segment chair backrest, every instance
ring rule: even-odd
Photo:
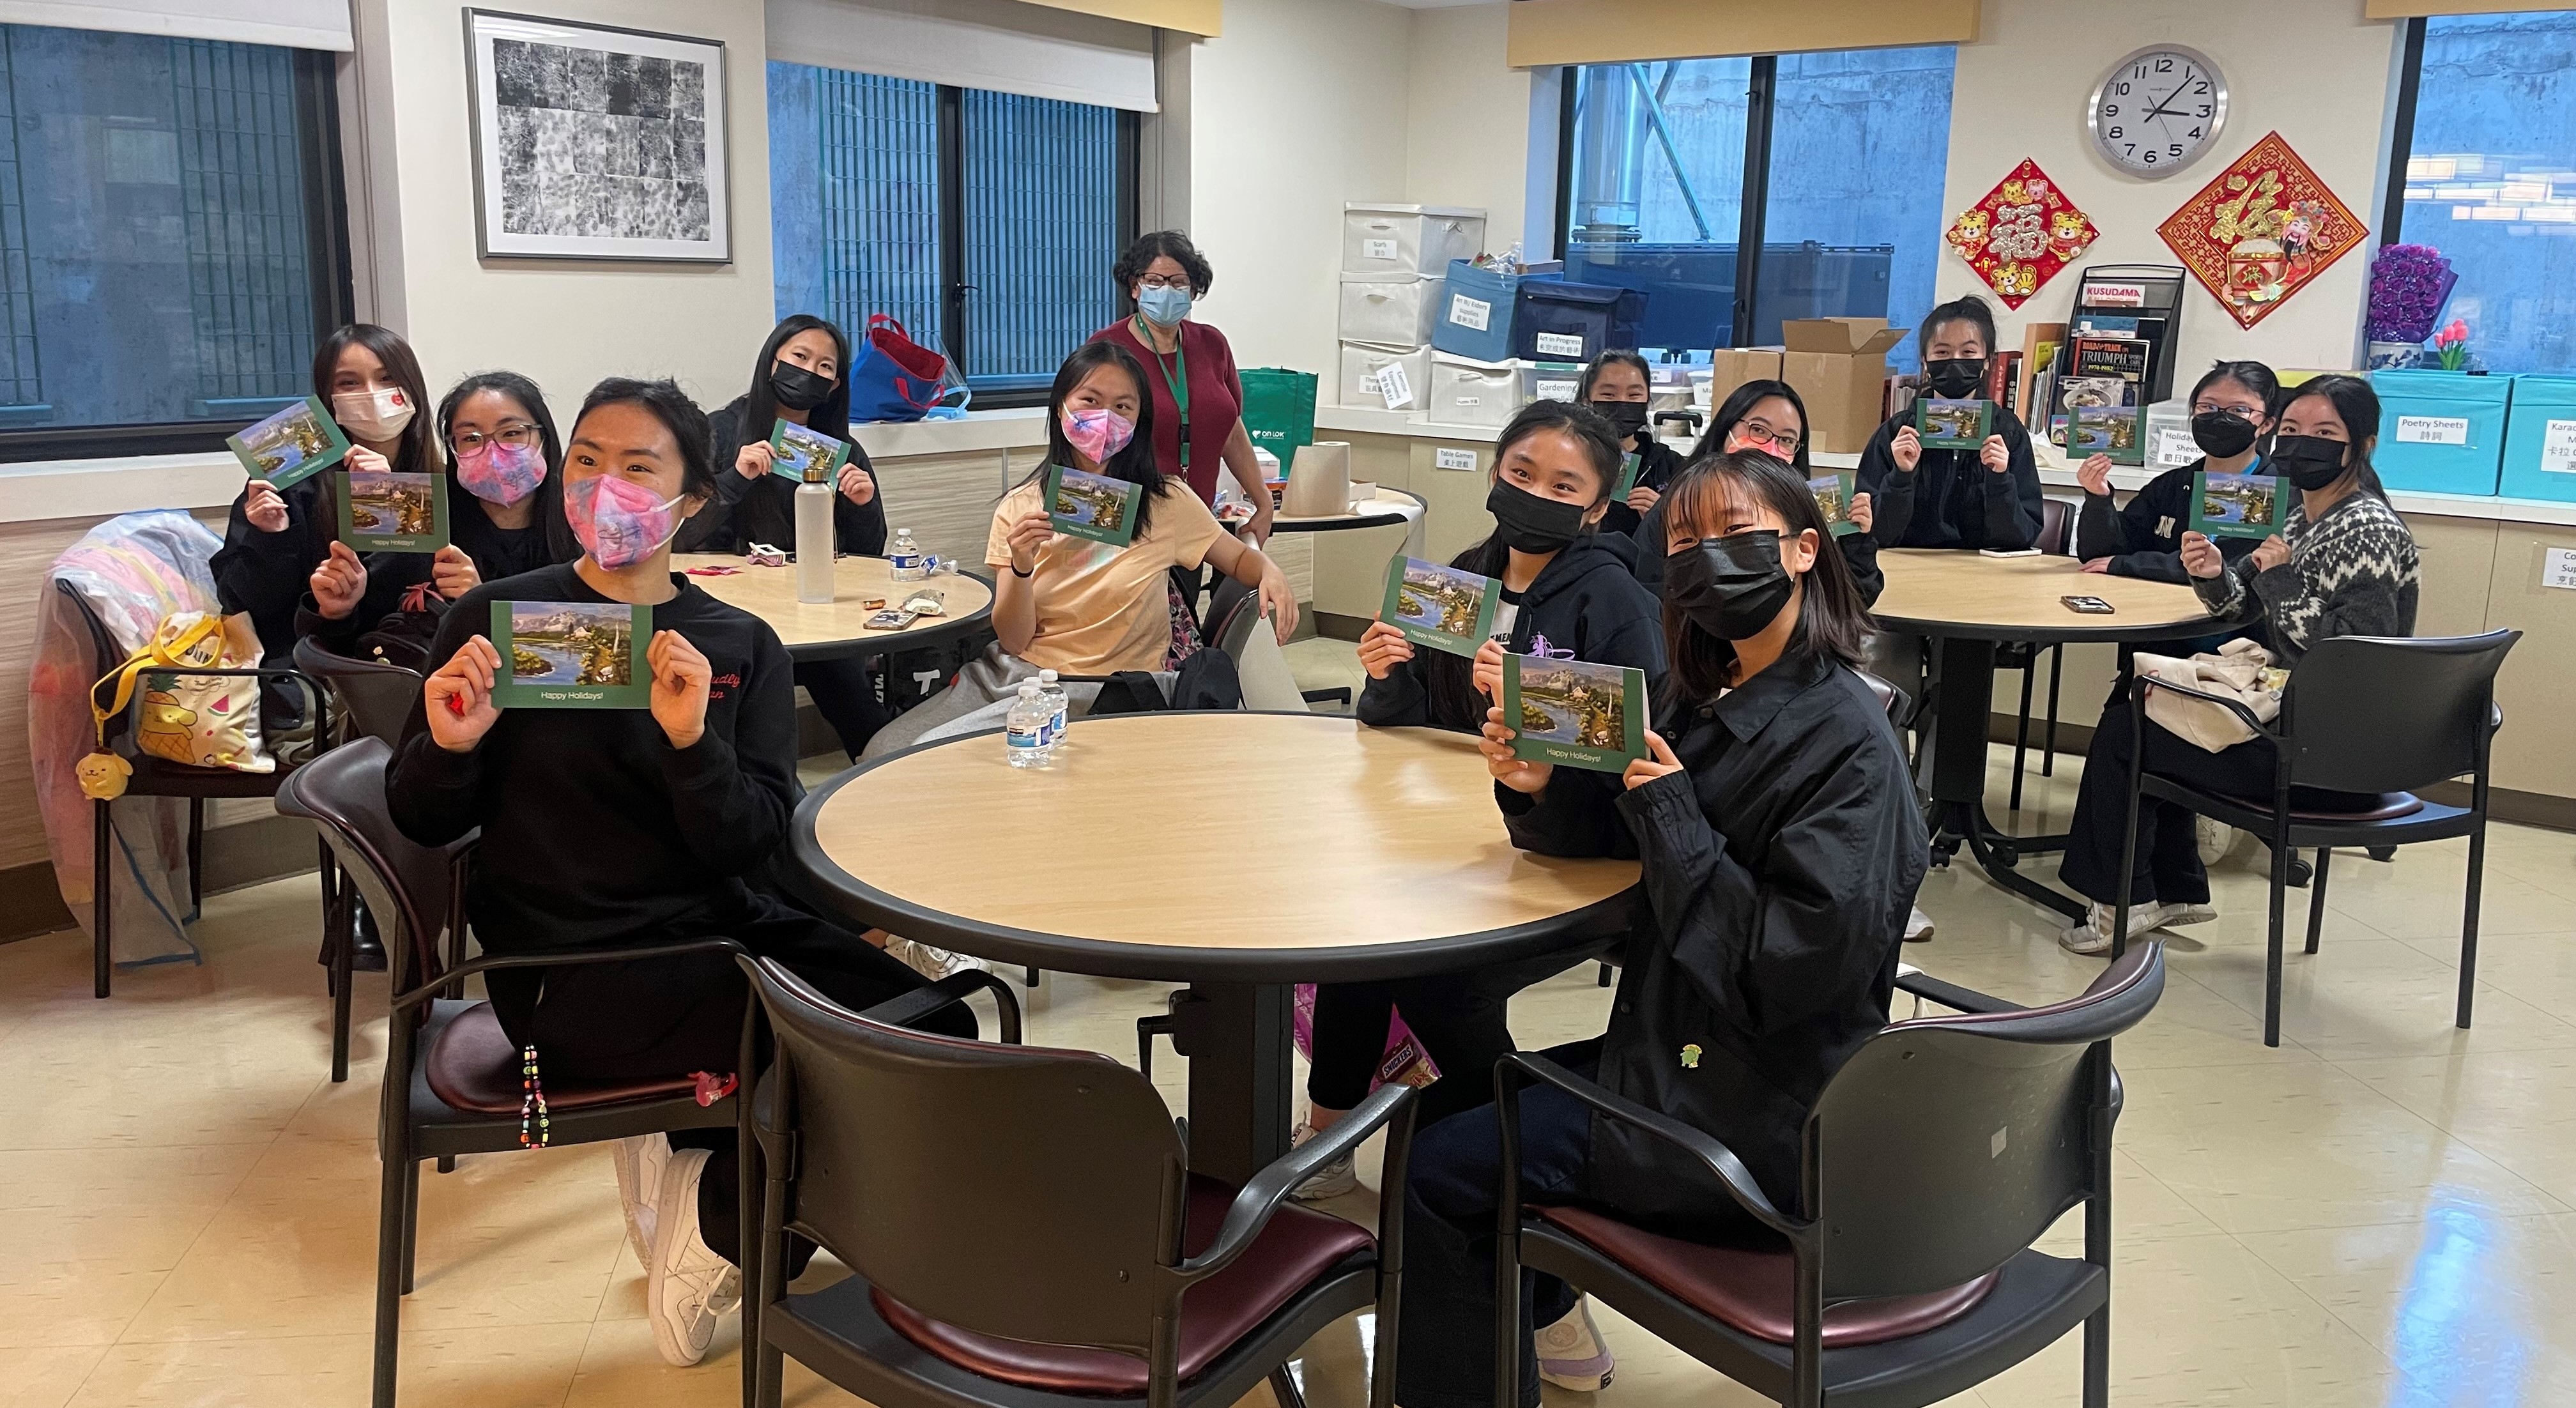
[[[1174,1279],[1158,1271],[1180,1261],[1185,1153],[1162,1099],[1141,1076],[1099,1053],[976,1043],[886,1026],[848,1013],[769,960],[744,960],[776,1035],[777,1063],[763,1081],[762,1104],[798,1142],[787,1220],[890,1296],[922,1314],[981,1334],[1149,1353],[1153,1318],[1177,1295]]]
[[[1904,692],[1892,683],[1867,671],[1854,670],[1878,700],[1892,723],[1901,719],[1907,698]]]
[[[1810,1182],[1824,1226],[1824,1292],[1828,1299],[1926,1293],[1962,1284],[2003,1264],[2040,1237],[2067,1209],[2096,1191],[2097,1169],[2107,1176],[2108,1152],[2092,1147],[2098,1098],[2088,1052],[2142,1020],[2161,996],[2165,977],[2160,943],[2135,944],[2081,996],[2060,1004],[1993,1014],[1949,1014],[1892,1024],[1867,1042],[1830,1080],[1812,1115]]]
[[[2066,555],[2071,548],[2070,533],[2077,506],[2067,500],[2055,497],[2043,497],[2043,523],[2035,545],[2043,555]]]
[[[323,682],[347,714],[358,734],[383,740],[389,746],[399,745],[412,706],[421,700],[425,677],[403,666],[343,656],[327,650],[309,636],[298,640],[292,655],[298,670]]]
[[[1234,662],[1245,709],[1267,712],[1310,712],[1309,706],[1256,596],[1248,591],[1231,601],[1210,641]]]
[[[391,749],[379,739],[365,738],[322,753],[284,779],[275,798],[280,813],[313,821],[380,924],[393,924],[402,932],[385,935],[389,951],[410,954],[408,973],[397,959],[395,982],[397,992],[436,976],[442,969],[436,942],[446,923],[452,871],[449,851],[413,843],[393,823],[385,796]]]
[[[2521,633],[2501,630],[2477,636],[2402,638],[2344,636],[2317,642],[2294,667],[2278,724],[2291,741],[2291,779],[2297,785],[2357,793],[2412,791],[2474,770],[2489,732],[2495,675]]]
[[[108,691],[98,689],[96,684],[122,664],[127,657],[87,597],[72,582],[57,579],[54,586],[73,606],[88,636],[93,658],[91,673],[91,702],[98,707],[105,707],[111,697]],[[124,735],[130,715],[119,713],[110,715],[104,724],[103,739],[110,744]]]

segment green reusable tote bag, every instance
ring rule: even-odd
[[[1251,368],[1238,371],[1243,393],[1242,420],[1253,445],[1276,456],[1282,475],[1292,465],[1297,448],[1314,442],[1318,375],[1286,368]]]

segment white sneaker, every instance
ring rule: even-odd
[[[930,980],[937,981],[967,969],[988,967],[980,959],[919,943],[897,936],[889,936],[885,951]]]
[[[615,1140],[612,1151],[619,1195],[629,1242],[639,1266],[649,1267],[652,1263],[655,1235],[655,1206],[664,1172],[673,1153],[666,1134],[658,1133]]]
[[[741,1279],[737,1268],[712,1252],[701,1238],[698,1211],[699,1184],[710,1151],[700,1149],[674,1150],[664,1171],[654,1212],[656,1237],[654,1254],[648,1262],[647,1312],[658,1348],[667,1362],[678,1367],[694,1366],[705,1357],[719,1318],[739,1302]]]
[[[1353,1154],[1346,1153],[1324,1166],[1292,1192],[1292,1197],[1301,1202],[1320,1201],[1347,1195],[1358,1187]],[[1292,1135],[1292,1148],[1301,1146],[1318,1136],[1319,1132],[1309,1123],[1301,1122]]]
[[[2204,868],[2216,865],[2233,849],[2237,835],[2236,830],[2211,817],[2199,816],[2194,819],[2195,838],[2198,857]]]
[[[2169,928],[2211,922],[2219,916],[2213,905],[2206,903],[2186,903],[2168,906],[2173,911],[2165,920],[2163,926]]]
[[[1922,942],[1930,940],[1934,934],[1934,920],[1916,905],[1911,909],[1903,935],[1904,942]]]
[[[2086,922],[2072,926],[2059,937],[2060,946],[2072,953],[2087,956],[2108,956],[2113,946],[2112,932],[2117,912],[2113,906],[2096,903],[2091,906]],[[2131,906],[2126,936],[2131,939],[2176,922],[2201,922],[2181,917],[2190,913],[2189,907],[2158,902]],[[2214,918],[2216,913],[2212,910],[2202,917]]]
[[[1538,1330],[1535,1337],[1540,1376],[1544,1383],[1575,1392],[1597,1392],[1611,1385],[1616,1361],[1605,1346],[1589,1313],[1587,1297],[1583,1297],[1572,1311],[1556,1322]]]

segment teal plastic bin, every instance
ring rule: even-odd
[[[2576,502],[2576,377],[2525,375],[2515,377],[2505,437],[2501,485],[2505,497]]]
[[[2508,408],[2515,378],[2433,370],[2383,369],[2370,374],[2383,408],[2373,465],[2387,488],[2475,496],[2498,494]]]

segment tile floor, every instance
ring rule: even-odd
[[[2576,837],[2504,826],[2491,841],[2477,1030],[2449,1026],[2464,847],[2421,847],[2386,865],[2339,861],[2323,954],[2289,959],[2283,1047],[2260,1046],[2262,876],[2242,853],[2218,873],[2221,920],[2176,938],[2166,999],[2119,1054],[2130,1097],[2118,1148],[2115,1403],[2147,1406],[2576,1404]],[[85,942],[71,933],[0,946],[0,1084],[16,1113],[0,1123],[0,1408],[353,1405],[366,1401],[377,1167],[372,1144],[384,982],[362,978],[353,1080],[330,1085],[312,880],[305,877],[212,898],[199,931],[208,963],[123,974],[111,1002],[90,1000]],[[408,1407],[732,1404],[739,1379],[731,1323],[699,1370],[668,1370],[654,1352],[604,1153],[578,1148],[468,1159],[453,1175],[424,1174],[418,1288],[404,1308],[403,1401]],[[2026,1001],[2077,991],[2100,966],[2059,952],[2050,923],[1961,864],[1930,876],[1921,899],[1940,930],[1908,956],[1939,976]],[[1052,975],[1030,999],[1031,1039],[1133,1056],[1132,1018],[1160,1006],[1158,986]],[[1758,1400],[1605,1315],[1620,1373],[1598,1408],[1752,1404]],[[1606,998],[1585,968],[1528,991],[1513,1008],[1522,1041],[1537,1046],[1599,1030]],[[1365,1328],[1354,1319],[1310,1345],[1301,1374],[1315,1408],[1358,1408],[1365,1402]],[[2075,1402],[2077,1346],[2071,1339],[1958,1402],[2005,1408]],[[2072,762],[2036,791],[2025,827],[2056,830],[2071,794]],[[1309,688],[1328,684],[1349,656],[1301,644]],[[822,1405],[841,1396],[791,1367],[789,1402]],[[1185,1064],[1166,1058],[1155,1069],[1177,1107]],[[1367,1218],[1374,1198],[1364,1189],[1334,1210]]]

